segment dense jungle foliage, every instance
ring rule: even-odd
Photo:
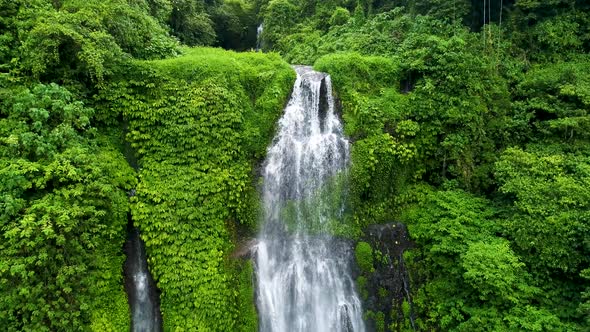
[[[414,247],[403,255],[411,279],[411,292],[395,312],[365,312],[368,323],[380,331],[589,331],[590,327],[590,5],[586,0],[414,0],[0,0],[0,329],[8,331],[128,331],[130,320],[122,273],[127,222],[130,216],[146,243],[149,267],[161,292],[161,306],[165,331],[256,331],[257,321],[253,298],[252,265],[229,255],[243,237],[255,234],[258,220],[257,172],[296,75],[287,63],[308,64],[332,76],[347,134],[353,142],[348,195],[349,213],[336,233],[359,242],[368,225],[400,220],[407,225]],[[355,254],[359,269],[358,288],[361,296],[377,261],[389,259],[361,240]],[[258,24],[264,27],[259,44],[266,53],[242,52],[256,47]]]

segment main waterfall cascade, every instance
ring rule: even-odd
[[[264,208],[264,222],[259,236],[256,255],[257,291],[257,303],[260,320],[260,331],[277,331],[281,332],[302,331],[364,331],[361,304],[354,287],[350,272],[351,249],[331,237],[328,230],[329,224],[340,217],[343,212],[343,205],[332,198],[342,194],[337,183],[345,173],[349,162],[349,143],[343,135],[342,125],[335,113],[330,77],[326,74],[313,71],[310,67],[296,66],[297,77],[291,98],[279,123],[278,133],[268,153],[264,170],[263,200]]]

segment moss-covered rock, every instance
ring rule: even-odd
[[[355,257],[358,265],[364,273],[370,273],[374,271],[373,262],[373,251],[369,243],[361,241],[356,245],[355,252]]]

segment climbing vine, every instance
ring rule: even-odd
[[[253,167],[263,155],[272,135],[274,126],[292,85],[295,73],[277,55],[237,54],[211,49],[189,50],[184,56],[176,59],[135,63],[131,69],[134,79],[117,82],[103,91],[102,98],[112,104],[128,121],[127,139],[137,154],[140,170],[136,196],[132,200],[132,213],[134,222],[140,229],[147,248],[149,267],[161,291],[161,305],[166,330],[204,330],[229,331],[238,329],[240,298],[245,298],[234,286],[237,280],[246,280],[234,271],[228,261],[228,255],[232,249],[228,223],[252,223],[252,206],[249,201],[253,185]]]

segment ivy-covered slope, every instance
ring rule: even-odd
[[[391,50],[375,53],[359,47],[358,53],[346,52],[321,56],[315,63],[316,69],[330,73],[342,104],[346,132],[353,138],[350,200],[353,212],[352,225],[360,230],[369,225],[398,220],[406,224],[415,247],[406,253],[404,264],[409,270],[413,290],[405,296],[412,306],[389,312],[367,312],[367,319],[381,331],[403,331],[415,326],[420,330],[472,331],[477,330],[512,331],[586,331],[588,324],[588,267],[590,263],[588,167],[589,75],[587,54],[569,54],[563,61],[526,66],[511,56],[509,44],[499,43],[494,48],[481,43],[481,35],[462,30],[446,33],[442,25],[440,34],[428,29],[409,30]],[[356,254],[363,271],[358,285],[362,295],[364,283],[372,273],[373,263],[362,255],[370,249],[359,247]],[[366,25],[378,22],[394,27],[407,19],[392,12],[388,24],[379,15]],[[374,251],[374,259],[392,260]],[[388,293],[384,290],[378,295],[387,298]]]
[[[251,289],[250,278],[238,275],[227,255],[232,251],[231,231],[238,224],[254,227],[257,216],[253,181],[254,167],[263,156],[273,134],[275,124],[291,89],[295,76],[294,72],[279,56],[252,53],[240,54],[214,49],[186,49],[184,55],[173,59],[135,62],[126,70],[123,77],[102,91],[101,98],[125,115],[128,128],[127,139],[135,151],[139,166],[139,184],[131,205],[135,225],[139,227],[146,244],[149,267],[161,291],[161,305],[165,330],[235,331],[255,329],[256,319],[252,319],[253,310],[248,314],[238,312],[238,308],[253,308],[253,294],[239,289]]]
[[[129,325],[129,312],[122,284],[123,245],[129,205],[126,193],[137,183],[132,171],[117,148],[116,138],[100,134],[90,123],[94,110],[87,107],[64,88],[54,84],[47,85],[37,84],[29,88],[12,85],[2,80],[0,84],[0,235],[0,325],[4,331],[75,331],[79,330],[118,331],[127,329]]]

